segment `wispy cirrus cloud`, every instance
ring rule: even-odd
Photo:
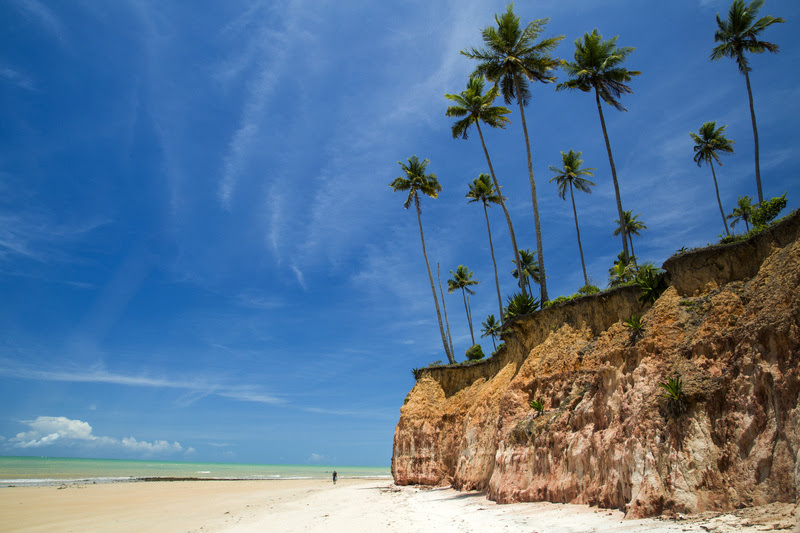
[[[167,377],[147,375],[128,375],[110,372],[100,369],[80,371],[58,370],[42,370],[29,367],[15,366],[6,361],[0,361],[0,375],[14,378],[41,381],[81,383],[103,383],[126,386],[185,390],[188,394],[183,397],[182,405],[188,405],[201,398],[210,394],[242,401],[276,405],[287,404],[286,400],[278,396],[267,393],[254,386],[238,384],[231,385],[215,383],[201,379],[191,380],[178,380]]]
[[[65,42],[65,31],[64,26],[60,20],[51,9],[38,0],[16,0],[14,3],[27,15],[35,20],[49,33],[57,38],[61,43]]]

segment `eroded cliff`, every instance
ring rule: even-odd
[[[408,396],[395,432],[392,470],[396,484],[450,484],[459,489],[487,489],[489,498],[499,502],[538,501],[581,503],[624,509],[630,517],[729,509],[772,502],[796,502],[800,493],[800,246],[800,213],[743,243],[678,255],[664,263],[671,285],[652,306],[643,310],[637,300],[638,289],[628,288],[555,306],[515,321],[504,336],[508,350],[486,362],[469,368],[426,369]],[[682,379],[689,409],[678,417],[670,415],[659,384],[676,375]],[[641,311],[645,332],[636,341],[621,321]],[[543,400],[546,410],[539,416],[529,406],[531,399]]]

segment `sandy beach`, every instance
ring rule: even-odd
[[[436,533],[501,531],[551,533],[563,533],[593,531],[622,531],[631,533],[761,531],[797,531],[798,510],[787,504],[778,504],[724,514],[708,514],[677,520],[649,519],[624,521],[622,512],[575,505],[543,503],[499,505],[487,500],[483,493],[472,492],[460,493],[449,488],[397,487],[390,481],[341,480],[335,487],[327,480],[287,480],[282,481],[198,481],[116,483],[110,484],[0,488],[0,531],[119,532],[361,532]]]

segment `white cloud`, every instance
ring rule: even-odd
[[[189,399],[184,398],[183,405],[187,405],[204,396],[212,394],[242,401],[277,405],[287,403],[284,399],[264,392],[251,386],[243,385],[221,385],[201,380],[191,381],[174,380],[167,377],[157,377],[142,375],[136,376],[112,373],[104,370],[90,370],[85,372],[56,370],[49,371],[20,367],[9,367],[7,361],[0,360],[0,375],[24,379],[60,382],[85,383],[107,383],[131,386],[176,389],[190,391]]]
[[[95,435],[90,424],[84,421],[71,419],[64,417],[39,416],[34,421],[23,421],[30,429],[7,440],[10,445],[17,448],[40,448],[49,446],[57,443],[70,446],[108,447],[126,450],[140,455],[149,456],[184,452],[183,446],[176,441],[171,443],[164,440],[159,440],[151,442],[140,441],[133,437],[126,437],[119,439],[111,437]]]
[[[323,455],[315,453],[312,453],[307,460],[309,462],[319,463],[325,460],[325,456]]]

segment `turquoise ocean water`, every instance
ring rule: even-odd
[[[207,480],[230,479],[234,480],[255,479],[261,480],[304,479],[328,479],[335,469],[340,478],[391,479],[390,469],[385,467],[245,464],[131,460],[30,457],[0,456],[0,486],[46,485],[68,483],[99,483],[140,481],[153,479],[162,480],[173,478]]]

